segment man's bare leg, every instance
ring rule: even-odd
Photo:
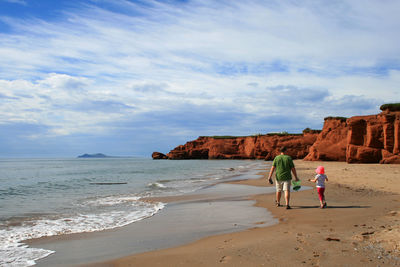
[[[278,205],[279,204],[280,206],[281,192],[277,191],[279,192],[276,192],[276,204]]]
[[[290,200],[290,191],[285,191],[285,196],[286,206],[289,210],[290,206],[289,204]]]

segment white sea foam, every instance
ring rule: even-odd
[[[163,184],[159,182],[153,182],[155,183],[150,183],[149,182],[148,187],[153,188],[157,188],[164,189],[168,187]]]
[[[136,202],[141,198],[137,196],[107,196],[109,197],[95,198],[97,199],[88,200],[83,203],[83,205],[102,206],[113,206],[118,204],[131,203]]]
[[[131,212],[123,211],[114,211],[105,213],[93,214],[80,214],[73,216],[54,219],[45,218],[35,221],[26,222],[21,226],[0,230],[0,266],[29,266],[34,265],[36,260],[40,259],[54,253],[53,251],[27,247],[22,241],[41,237],[77,233],[99,231],[123,226],[143,219],[152,216],[165,206],[163,203],[149,203],[135,200],[134,208]],[[135,198],[125,198],[125,200],[134,201]]]

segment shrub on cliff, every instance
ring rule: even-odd
[[[310,133],[320,133],[322,130],[311,129],[307,127],[307,129],[306,127],[303,131],[303,134]]]
[[[329,120],[340,120],[342,122],[346,122],[347,118],[345,117],[335,116],[337,117],[328,116],[330,117],[326,117],[325,116],[324,121]]]
[[[289,133],[285,131],[282,132],[270,133],[265,134],[268,136],[298,136],[303,134],[301,133]]]
[[[232,139],[240,137],[246,137],[244,136],[199,136],[202,137],[207,137],[217,139]]]
[[[384,104],[380,106],[380,110],[385,111],[383,110],[388,110],[393,112],[394,111],[400,111],[400,103],[387,103],[389,104]]]

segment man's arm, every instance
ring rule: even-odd
[[[271,180],[272,176],[272,175],[275,169],[275,166],[271,166],[271,167],[268,177],[269,182],[272,184],[271,181],[272,183],[272,178]]]
[[[295,167],[294,167],[291,169],[295,177],[295,180],[298,181],[299,181],[298,176],[297,178],[297,173]]]

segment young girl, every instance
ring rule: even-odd
[[[327,205],[324,194],[325,188],[325,181],[328,181],[328,179],[326,175],[324,173],[324,167],[322,166],[318,166],[316,170],[315,170],[317,174],[316,175],[314,179],[309,179],[309,181],[317,183],[316,184],[316,186],[320,201],[320,208],[325,208]]]

